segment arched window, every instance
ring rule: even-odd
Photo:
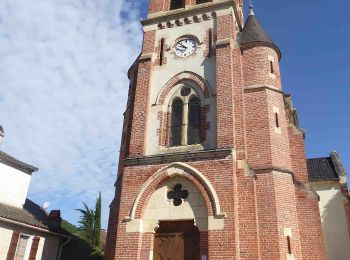
[[[175,99],[172,104],[171,121],[171,146],[180,146],[182,143],[182,138],[183,118],[183,104],[182,100],[178,99]]]
[[[195,91],[191,87],[184,85],[176,94],[171,106],[171,135],[170,146],[180,146],[198,144],[200,143],[200,126],[201,106],[201,102]]]
[[[187,137],[188,143],[189,144],[196,144],[200,143],[200,100],[198,97],[194,97],[190,99],[188,106],[188,128],[187,132],[188,138]]]
[[[185,7],[185,0],[171,0],[170,5],[170,10],[173,10],[183,8]]]

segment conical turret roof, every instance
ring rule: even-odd
[[[241,46],[243,46],[249,44],[254,44],[258,45],[261,44],[265,45],[269,45],[274,49],[276,50],[280,58],[281,54],[281,53],[278,47],[277,46],[266,32],[256,17],[253,10],[251,5],[249,15],[242,32],[240,38],[240,42]]]

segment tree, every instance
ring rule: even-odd
[[[83,203],[85,209],[76,209],[82,214],[78,223],[79,223],[80,237],[92,246],[93,250],[90,256],[97,257],[102,256],[103,254],[101,247],[100,235],[101,225],[101,210],[102,206],[101,191],[96,201],[95,210],[89,208],[86,203]]]

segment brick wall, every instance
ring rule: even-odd
[[[120,207],[115,209],[112,205],[110,217],[109,233],[106,256],[106,260],[113,259],[139,259],[142,251],[153,247],[149,238],[143,239],[144,235],[137,233],[126,233],[126,223],[122,221],[129,214],[135,198],[144,182],[165,165],[154,165],[150,166],[136,166],[124,168],[122,183],[118,188],[127,187],[116,193],[118,196],[113,205],[120,203]],[[227,213],[227,219],[225,219],[225,230],[221,231],[209,231],[206,239],[203,240],[201,247],[203,251],[207,242],[209,246],[209,259],[222,259],[222,257],[228,257],[225,259],[233,259],[235,254],[234,212],[234,205],[232,202],[234,197],[233,190],[234,192],[233,181],[234,167],[232,159],[228,160],[216,160],[187,163],[191,166],[194,167],[203,173],[213,185],[218,195],[222,212]],[[137,211],[136,216],[141,218],[143,209],[146,203],[140,202],[140,207]],[[151,188],[155,189],[165,180],[161,180],[151,184]],[[213,210],[209,199],[207,199],[209,216],[213,214]],[[147,194],[142,200],[147,201]],[[118,240],[117,244],[115,234],[117,234]],[[220,171],[220,175],[215,174]],[[167,174],[163,177],[167,179]],[[204,193],[203,197],[208,197]],[[201,237],[205,236],[204,233]]]
[[[278,231],[279,245],[280,255],[282,259],[288,254],[288,249],[287,234],[285,233],[285,229],[291,229],[290,239],[291,241],[291,252],[296,259],[301,259],[301,252],[299,232],[297,213],[295,192],[293,177],[289,174],[278,173],[273,176],[273,182],[274,184],[277,213]]]
[[[258,226],[256,198],[257,194],[256,189],[256,185],[255,180],[251,177],[246,176],[243,170],[239,169],[233,177],[234,178],[235,188],[234,199],[236,211],[235,212],[235,218],[234,220],[236,232],[235,236],[236,242],[236,259],[259,259],[260,251],[259,241],[258,234]]]
[[[290,145],[290,151],[293,171],[297,182],[304,183],[309,183],[308,179],[306,159],[305,149],[304,142],[304,133],[302,130],[298,129],[294,126],[289,126],[288,129]]]
[[[164,6],[168,6],[169,0],[165,1],[166,0],[149,0],[149,5],[148,12],[151,13],[160,12],[165,10],[164,7]],[[164,3],[165,2],[167,3]]]
[[[247,158],[248,162],[253,169],[267,168],[272,166],[271,141],[270,136],[269,113],[269,109],[267,101],[267,91],[257,91],[259,92],[245,93],[245,113],[246,127],[247,149]]]
[[[243,51],[244,68],[245,82],[246,87],[257,85],[266,85],[273,86],[281,90],[281,81],[279,65],[279,60],[276,51],[268,47],[252,47]],[[269,57],[273,57],[274,61],[273,63],[274,73],[271,73],[271,67]]]
[[[346,194],[346,196],[348,199],[344,202],[344,206],[347,222],[348,229],[349,233],[349,239],[350,237],[350,205],[349,194],[350,193]]]
[[[309,198],[306,192],[300,190],[300,188],[296,188],[298,221],[301,249],[303,259],[318,260],[322,260],[326,259],[325,249],[323,236],[322,232],[320,215],[318,203],[317,199]]]
[[[292,167],[295,179],[295,194],[297,202],[297,211],[299,231],[301,250],[302,257],[312,260],[315,259],[326,259],[322,230],[318,200],[309,190],[309,192],[302,190],[302,186],[307,185],[308,183],[307,165],[306,161],[304,141],[304,132],[294,126],[290,125],[288,129]]]
[[[137,64],[137,75],[136,79],[132,119],[130,135],[129,154],[134,156],[139,154],[143,155],[145,151],[145,142],[147,127],[148,110],[151,72],[153,67],[151,57],[146,57],[139,60]],[[155,31],[149,31],[144,33],[144,39],[141,56],[144,55],[149,55],[154,52],[155,40]]]
[[[287,119],[285,114],[284,101],[283,94],[275,91],[267,90],[266,93],[267,102],[268,110],[269,124],[270,138],[271,148],[272,166],[280,168],[287,170],[292,170],[290,154],[289,146],[288,125]],[[277,113],[279,127],[276,126],[276,115]],[[263,149],[263,147],[260,148]]]
[[[222,43],[216,46],[216,76],[217,84],[216,88],[217,92],[217,140],[218,148],[225,147],[234,147],[234,121],[233,98],[233,77],[232,73],[233,69],[232,54],[232,48],[229,41],[235,39],[235,32],[233,24],[233,17],[230,15],[217,16],[217,23],[216,33],[217,41]]]
[[[163,12],[169,11],[170,7],[170,1],[172,0],[149,0],[148,14],[149,12],[149,14],[165,11]],[[197,4],[197,0],[182,0],[185,1],[185,6],[192,6]],[[235,2],[237,6],[241,6],[243,1],[241,0],[237,0],[233,1]],[[240,16],[243,21],[242,16],[242,14],[240,12]]]
[[[233,98],[234,106],[234,135],[235,137],[234,144],[237,154],[237,159],[246,159],[246,139],[245,116],[244,98],[243,85],[243,62],[241,52],[242,51],[238,48],[232,50],[232,59],[233,65],[232,69],[233,83],[233,94],[234,94]]]

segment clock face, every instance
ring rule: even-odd
[[[177,43],[175,47],[175,52],[178,57],[187,57],[193,54],[196,48],[196,41],[190,38],[187,38],[183,39],[178,42]]]

